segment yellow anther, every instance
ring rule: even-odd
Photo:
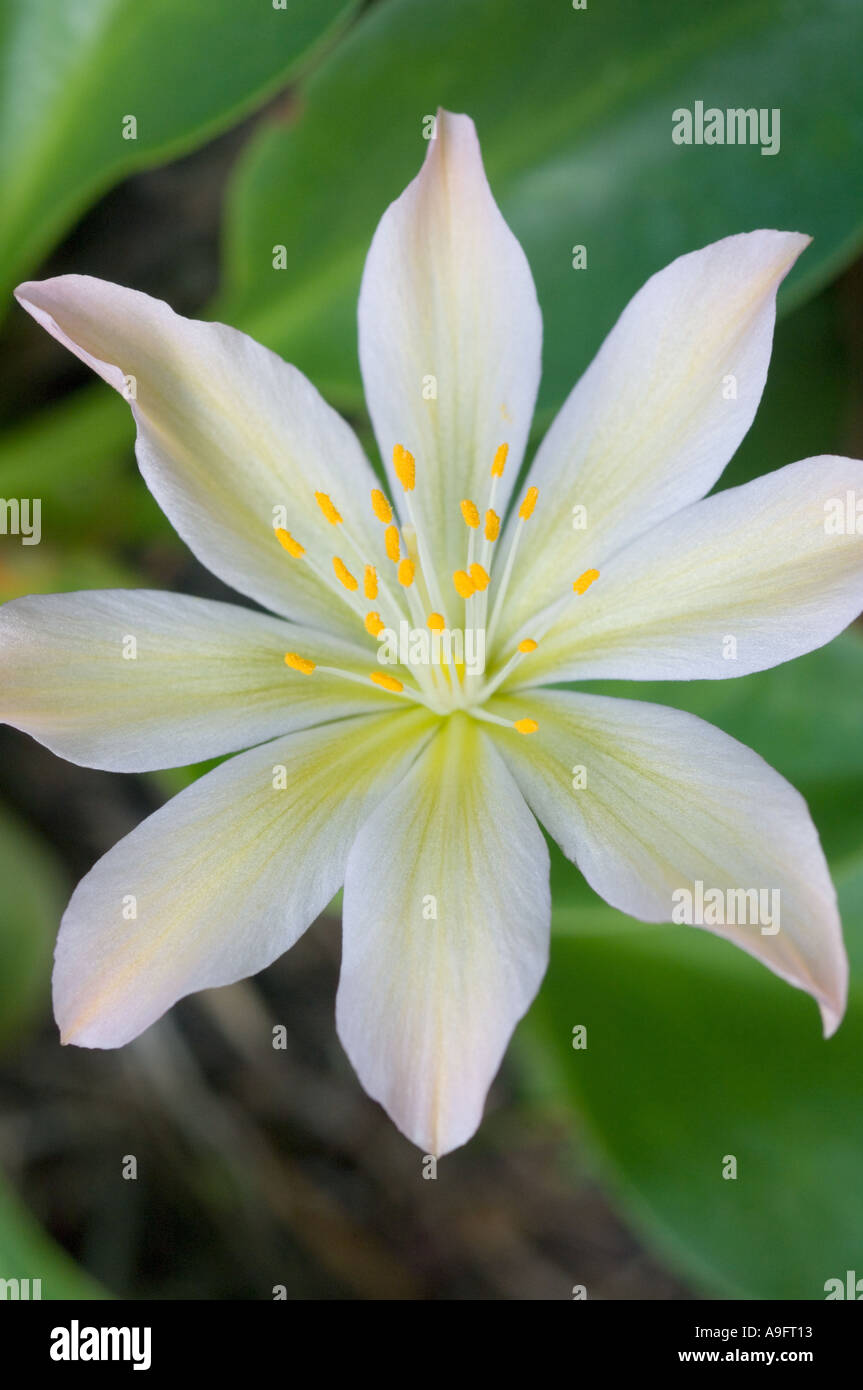
[[[478,562],[472,562],[469,567],[469,574],[476,590],[482,592],[487,588],[490,582],[490,577],[485,569]]]
[[[521,734],[526,735],[534,733],[538,730],[538,723],[534,719],[528,718],[523,718],[514,722],[514,728]]]
[[[519,508],[518,514],[520,519],[525,520],[530,518],[535,508],[538,497],[538,488],[532,485],[528,490]]]
[[[395,444],[393,452],[393,465],[397,478],[406,492],[413,490],[415,486],[415,461],[413,455],[400,444]]]
[[[384,538],[387,557],[395,563],[398,563],[400,556],[399,534],[398,527],[394,525],[389,525],[386,530]]]
[[[334,505],[329,495],[323,492],[316,491],[314,495],[317,502],[326,520],[333,525],[337,525],[342,523],[342,517]]]
[[[430,630],[435,631],[443,631],[446,625],[444,617],[438,613],[431,613],[427,619],[427,625]]]
[[[399,584],[406,588],[410,587],[413,582],[414,576],[414,562],[409,558],[405,558],[400,561],[397,572],[397,576]]]
[[[498,448],[495,454],[491,469],[491,476],[500,478],[503,474],[508,454],[508,443],[503,443]]]
[[[275,534],[280,543],[287,552],[294,558],[299,558],[305,553],[305,549],[288,531],[283,528],[275,528]]]
[[[384,630],[385,625],[382,620],[378,612],[372,611],[365,618],[365,626],[367,630],[372,637],[377,637],[380,632]]]
[[[286,665],[291,668],[304,674],[311,674],[315,669],[315,663],[293,652],[285,653],[284,660]]]
[[[480,521],[479,511],[473,501],[469,499],[463,499],[460,504],[463,517],[466,524],[469,528],[474,529],[478,528]]]
[[[357,580],[338,556],[333,557],[333,567],[336,575],[345,588],[351,591],[355,591],[359,588]]]
[[[463,570],[456,570],[453,575],[453,582],[459,596],[466,600],[476,592],[474,583],[468,573]]]
[[[371,672],[370,679],[380,687],[393,693],[401,693],[404,689],[403,683],[394,677],[382,672]]]
[[[537,641],[530,639],[526,639],[518,644],[518,650],[520,653],[527,654],[536,650],[538,645]]]
[[[499,534],[500,524],[500,518],[493,510],[489,509],[486,513],[485,522],[485,539],[490,542],[494,542],[497,538]]]
[[[589,587],[599,578],[599,571],[595,569],[587,569],[573,584],[573,588],[576,593],[580,594],[584,594]]]
[[[392,520],[392,508],[384,494],[380,489],[372,489],[371,494],[371,501],[373,510],[378,520],[384,524],[389,524]]]
[[[377,597],[378,585],[376,570],[373,566],[367,565],[364,571],[364,593],[366,598],[373,600]]]

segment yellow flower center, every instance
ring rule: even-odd
[[[307,548],[283,527],[275,528],[275,537],[293,560],[304,562],[351,607],[357,618],[358,632],[380,644],[399,634],[398,655],[388,658],[400,667],[399,677],[377,669],[366,674],[318,664],[311,653],[288,652],[283,660],[290,671],[308,676],[320,671],[362,684],[369,682],[397,698],[421,704],[442,716],[462,708],[474,717],[508,727],[525,736],[537,732],[539,725],[528,713],[514,721],[504,720],[483,707],[489,697],[538,646],[541,637],[563,611],[566,595],[537,617],[536,636],[518,635],[513,651],[498,658],[491,646],[503,609],[522,532],[540,500],[537,487],[529,486],[517,510],[517,520],[505,559],[499,564],[495,551],[500,535],[500,516],[495,509],[497,489],[507,461],[508,445],[502,442],[491,463],[488,495],[483,512],[471,498],[461,500],[461,515],[468,532],[465,565],[452,574],[451,583],[464,617],[464,630],[450,627],[447,599],[430,562],[430,553],[410,496],[416,488],[416,461],[401,443],[393,449],[393,468],[404,494],[404,520],[399,522],[392,504],[378,487],[371,491],[372,512],[383,528],[379,557],[362,556],[330,495],[316,490],[314,497],[327,523],[342,530],[353,554],[351,562],[362,576],[362,584],[340,554],[331,557],[336,584],[308,553]],[[572,582],[572,592],[582,596],[600,575],[597,569],[588,569]],[[485,651],[492,650],[492,670],[485,672]],[[369,611],[372,600],[379,606]]]

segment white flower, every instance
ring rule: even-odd
[[[540,371],[541,319],[528,264],[491,197],[471,120],[442,112],[421,173],[383,216],[367,258],[359,305],[359,351],[370,413],[390,481],[388,500],[352,432],[299,372],[233,328],[178,318],[163,302],[84,276],[21,285],[18,300],[51,333],[131,401],[143,478],[183,539],[213,573],[278,616],[168,593],[115,591],[24,598],[0,613],[3,718],[75,763],[124,771],[156,769],[250,748],[206,775],[118,843],[79,884],[61,923],[54,980],[55,1011],[65,1041],[102,1048],[131,1040],[184,994],[256,973],[289,947],[344,883],[344,950],[337,1004],[337,1030],[364,1086],[421,1149],[442,1154],[470,1138],[515,1024],[532,1002],[546,968],[550,909],[547,850],[537,817],[610,904],[642,920],[669,921],[678,889],[762,887],[781,891],[781,929],[713,927],[818,1001],[829,1034],[844,1012],[847,969],[833,887],[804,801],[763,759],[714,728],[677,710],[552,687],[593,678],[722,678],[763,669],[825,644],[863,608],[863,542],[825,528],[825,501],[863,490],[863,464],[834,456],[808,459],[703,501],[751,423],[765,382],[778,286],[808,241],[803,235],[756,230],[676,259],[637,294],[555,419],[500,535],[528,435]],[[405,621],[416,631],[477,628],[489,637],[484,675],[447,665],[380,666],[374,633]]]

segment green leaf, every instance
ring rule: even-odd
[[[21,547],[12,552],[7,541],[3,549],[0,567],[0,603],[28,594],[49,594],[84,590],[141,587],[140,578],[135,571],[96,551],[75,547],[66,549],[40,544],[37,548]]]
[[[154,537],[180,547],[174,532],[145,486],[132,459],[134,425],[127,403],[102,383],[82,389],[0,435],[0,497],[40,498],[43,533],[55,542],[119,546]],[[12,538],[4,538],[4,562],[9,562]]]
[[[609,933],[555,936],[547,982],[520,1034],[546,1097],[555,1096],[585,1124],[602,1171],[629,1217],[651,1244],[697,1285],[730,1297],[823,1299],[825,1281],[859,1268],[863,1236],[863,1110],[859,1102],[859,1061],[863,1044],[863,868],[862,864],[839,885],[846,933],[857,968],[847,1017],[834,1039],[823,1041],[814,1004],[727,943],[684,927],[646,927]],[[577,1024],[587,1027],[587,1048],[575,1051],[571,1036]],[[737,1179],[722,1177],[729,1157],[736,1159]]]
[[[279,88],[298,63],[355,10],[355,0],[289,0],[286,8],[277,10],[269,0],[63,0],[7,0],[0,12],[0,188],[0,306],[6,307],[7,290],[42,258],[89,201],[130,172],[180,154],[231,124]],[[136,138],[124,138],[124,124],[131,115],[137,121]]]
[[[641,0],[577,11],[559,0],[438,0],[395,0],[372,9],[304,86],[302,119],[293,127],[264,126],[244,156],[229,204],[227,224],[227,290],[215,310],[295,362],[342,407],[361,408],[355,341],[356,299],[363,262],[377,220],[418,169],[425,150],[422,121],[440,105],[471,114],[477,123],[492,188],[531,262],[545,319],[545,376],[539,404],[546,410],[560,403],[629,298],[649,275],[679,254],[724,235],[760,226],[806,230],[816,237],[791,280],[785,306],[802,299],[852,257],[863,229],[863,122],[856,96],[863,13],[854,0],[728,0],[721,6],[692,5],[688,0]],[[679,146],[672,142],[672,112],[700,100],[721,107],[780,108],[781,149],[772,157],[751,146]],[[572,246],[587,246],[588,269],[572,269]],[[272,247],[287,247],[287,270],[273,269]]]
[[[211,313],[253,333],[299,364],[339,405],[362,410],[355,356],[355,305],[363,259],[380,213],[415,172],[424,151],[420,119],[443,101],[477,116],[493,184],[532,258],[546,319],[546,408],[561,400],[642,278],[682,251],[718,235],[763,223],[804,227],[819,234],[794,273],[800,299],[859,238],[863,187],[849,176],[840,194],[833,187],[863,139],[850,104],[830,116],[846,133],[813,157],[823,112],[814,100],[782,107],[786,143],[775,158],[744,148],[679,148],[669,140],[676,89],[695,80],[686,64],[715,74],[702,90],[732,101],[737,53],[760,56],[759,102],[772,100],[780,82],[769,61],[769,36],[792,11],[788,4],[729,4],[723,17],[683,3],[568,12],[565,5],[465,2],[428,7],[395,0],[364,18],[310,83],[296,123],[268,125],[248,149],[231,199],[228,220],[228,289]],[[0,439],[0,495],[45,495],[62,523],[126,537],[145,527],[166,536],[153,505],[138,518],[125,461],[133,432],[126,405],[99,384]],[[822,297],[781,321],[762,411],[722,484],[736,483],[812,452],[842,451],[844,356],[835,323],[835,299]],[[645,122],[635,147],[640,152],[647,134],[654,160],[668,161],[655,186],[645,185],[636,159],[603,157],[605,122],[635,135]],[[834,1],[790,31],[777,52],[796,41],[814,53],[844,7]],[[615,205],[623,197],[651,212],[651,226],[637,236]],[[717,183],[709,199],[691,195],[683,172],[703,166]],[[588,272],[571,271],[569,248],[577,239],[595,248]],[[272,248],[287,246],[288,270],[272,269]],[[651,105],[663,90],[667,101],[660,122]],[[362,111],[362,146],[356,141],[356,109]],[[826,68],[813,66],[809,81],[822,81]],[[819,179],[837,195],[822,199]]]
[[[7,1045],[33,1020],[48,1013],[50,1006],[50,979],[53,944],[64,902],[63,876],[49,849],[26,827],[18,823],[6,809],[0,806],[0,881],[4,885],[0,903],[0,979],[2,983],[0,1002],[0,1047]]]
[[[31,1280],[28,1290],[30,1299],[34,1297],[33,1280],[41,1280],[41,1299],[46,1300],[101,1299],[109,1295],[81,1269],[41,1228],[0,1174],[0,1279]],[[7,1290],[6,1299],[11,1296]],[[18,1294],[22,1291],[19,1283]]]
[[[848,440],[848,423],[852,416],[857,389],[856,370],[852,363],[838,321],[843,307],[840,294],[832,287],[782,318],[777,325],[766,387],[752,427],[720,480],[720,488],[735,486],[800,459],[826,454],[846,454],[851,451]]]
[[[585,1121],[603,1170],[636,1226],[678,1267],[699,1285],[733,1297],[824,1298],[824,1282],[859,1266],[863,1237],[863,1193],[857,1177],[863,1157],[863,1113],[859,1104],[859,1065],[863,1036],[863,746],[859,735],[863,640],[853,629],[830,644],[790,664],[736,681],[591,684],[592,690],[677,705],[707,719],[760,752],[805,794],[833,865],[852,966],[852,991],[848,1016],[834,1039],[823,1041],[813,1002],[727,943],[690,928],[644,926],[605,905],[556,849],[552,849],[553,949],[546,984],[520,1035],[531,1065],[525,1070],[534,1094],[556,1097]],[[587,1050],[572,1049],[572,1029],[587,1026]],[[724,1156],[737,1158],[738,1179],[722,1178]]]
[[[0,496],[39,496],[55,536],[64,534],[102,546],[107,538],[114,547],[154,537],[182,551],[181,543],[145,488],[130,458],[134,427],[126,402],[102,384],[81,390],[0,436]],[[721,479],[720,487],[736,485],[802,457],[846,451],[845,430],[850,409],[850,366],[839,332],[837,295],[830,289],[788,314],[777,326],[767,386],[752,429]],[[374,440],[360,420],[357,428],[366,451],[373,454]]]

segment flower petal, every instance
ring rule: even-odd
[[[338,1033],[365,1089],[384,1106],[398,1127],[425,1152],[440,1155],[466,1142],[480,1123],[485,1098],[515,1025],[536,994],[547,964],[549,915],[548,852],[541,832],[500,757],[473,720],[454,714],[402,782],[368,818],[350,852],[345,876],[343,961],[337,1000]]]
[[[416,456],[416,490],[411,496],[435,560],[447,581],[454,570],[464,566],[467,543],[459,508],[462,498],[485,508],[493,459],[501,442],[509,443],[509,459],[499,485],[496,507],[501,512],[517,475],[532,416],[539,381],[542,325],[533,282],[524,253],[499,212],[486,178],[475,128],[469,117],[440,111],[421,172],[385,213],[377,229],[366,262],[359,302],[359,351],[367,401],[382,456],[393,479],[392,450],[399,443]],[[403,490],[394,480],[394,498],[401,509]]]
[[[425,712],[396,712],[381,716],[363,716],[287,736],[229,760],[178,795],[109,851],[78,885],[63,918],[55,957],[54,1006],[63,1041],[91,1047],[117,1047],[134,1038],[183,996],[200,989],[231,983],[263,968],[286,950],[328,903],[341,882],[348,850],[371,807],[409,766],[434,724]]]
[[[783,979],[811,994],[819,1004],[827,1037],[836,1029],[844,1012],[847,992],[847,964],[834,890],[815,828],[800,794],[753,751],[697,717],[650,703],[567,692],[530,691],[530,713],[538,718],[539,730],[528,742],[506,734],[498,742],[531,808],[597,892],[616,908],[645,921],[671,921],[681,890],[697,895],[697,884],[726,895],[725,925],[705,923],[707,929],[737,944]],[[728,889],[765,892],[759,925],[729,924],[743,904],[727,897]],[[491,707],[505,718],[524,713],[525,699],[495,700]]]
[[[70,275],[19,286],[15,294],[22,306],[59,341],[129,399],[138,430],[136,451],[143,478],[177,531],[203,564],[227,583],[280,614],[338,633],[353,634],[357,621],[333,584],[327,584],[303,561],[291,560],[274,537],[274,525],[282,525],[325,564],[328,579],[331,557],[345,547],[345,528],[371,564],[383,546],[369,501],[376,479],[353,433],[300,372],[244,334],[228,326],[181,318],[162,302],[141,293],[86,276]],[[313,497],[316,490],[327,493],[344,518],[344,527],[330,525]]]
[[[287,651],[363,675],[375,668],[374,655],[353,644],[235,605],[163,592],[118,590],[27,596],[0,607],[0,719],[33,736],[56,753],[79,764],[127,772],[182,765],[237,750],[313,724],[387,706],[391,698],[369,683],[368,688],[319,671],[307,677],[284,666]]]
[[[529,666],[530,682],[585,678],[658,679],[726,678],[766,669],[826,644],[863,610],[863,514],[860,535],[854,529],[853,499],[863,502],[863,462],[825,455],[797,463],[694,504],[628,546],[607,564],[587,593],[574,597],[571,613],[544,637]]]
[[[532,464],[529,482],[539,488],[540,501],[524,539],[514,574],[515,590],[505,626],[508,633],[560,594],[587,568],[601,566],[626,543],[709,491],[749,429],[762,394],[771,351],[777,288],[810,238],[796,233],[758,231],[732,236],[680,257],[650,279],[631,301],[555,419]]]

